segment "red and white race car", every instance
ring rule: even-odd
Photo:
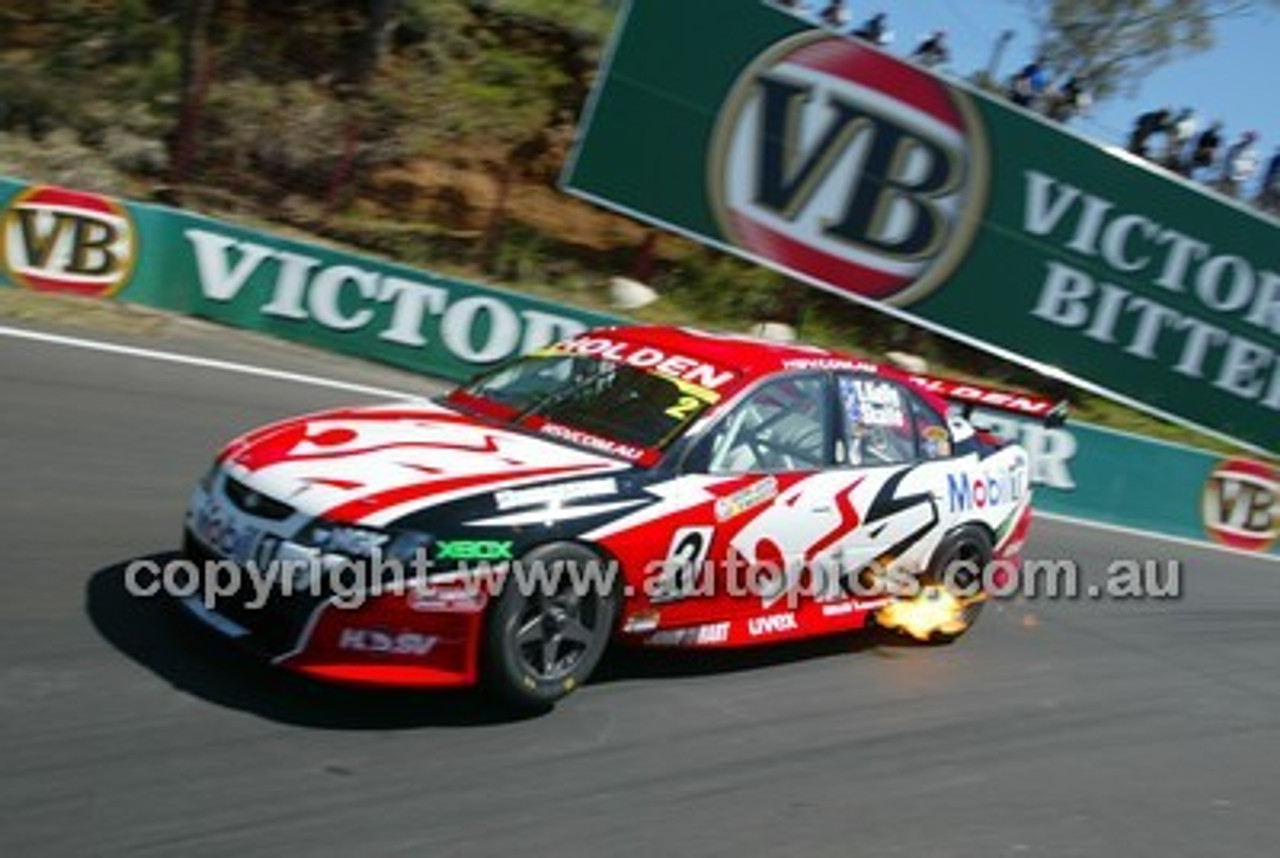
[[[228,445],[193,493],[186,519],[184,552],[221,585],[181,603],[213,630],[251,646],[278,665],[324,679],[418,686],[484,685],[524,705],[548,705],[588,679],[610,641],[669,647],[739,647],[856,630],[871,622],[904,628],[923,639],[949,640],[966,631],[981,605],[986,572],[1016,559],[1031,518],[1026,451],[977,430],[946,399],[1048,417],[1053,405],[1044,400],[918,377],[837,352],[661,326],[595,330],[510,363],[440,398],[312,414],[254,430]]]

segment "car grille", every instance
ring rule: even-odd
[[[295,592],[284,596],[277,585],[273,587],[262,605],[257,605],[255,601],[259,597],[246,577],[241,577],[241,592],[218,598],[212,607],[214,611],[248,630],[250,639],[244,642],[271,658],[294,651],[315,609],[328,599],[326,595],[307,592]],[[207,563],[226,562],[208,549],[188,532],[184,538],[183,554],[204,571]]]
[[[225,479],[225,492],[227,497],[236,508],[246,513],[263,519],[277,521],[282,520],[293,514],[294,507],[257,492],[241,482],[229,476]]]

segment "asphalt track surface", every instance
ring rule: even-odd
[[[517,719],[468,694],[376,693],[313,685],[258,667],[177,623],[156,600],[133,599],[123,590],[123,563],[173,551],[186,493],[219,441],[274,416],[369,398],[345,391],[0,337],[0,678],[0,855],[460,855],[1275,856],[1280,827],[1280,565],[1268,561],[1042,521],[1029,545],[1031,556],[1073,558],[1095,579],[1113,558],[1177,558],[1183,563],[1182,599],[1138,602],[1017,600],[992,604],[969,636],[950,647],[901,646],[879,639],[847,639],[720,658],[643,653],[612,656],[598,679],[545,716]],[[183,344],[186,350],[304,370],[314,359],[225,336]],[[404,388],[405,377],[325,358],[327,376]]]

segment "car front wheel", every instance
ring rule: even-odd
[[[612,633],[619,602],[600,557],[586,547],[568,542],[538,547],[521,558],[507,578],[487,617],[482,664],[484,687],[520,708],[546,709],[586,681],[600,661]]]

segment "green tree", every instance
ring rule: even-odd
[[[1055,73],[1085,78],[1096,100],[1130,92],[1148,73],[1175,60],[1212,48],[1217,23],[1225,17],[1261,13],[1270,8],[1280,8],[1280,0],[1024,0],[1038,33],[1038,53]]]

